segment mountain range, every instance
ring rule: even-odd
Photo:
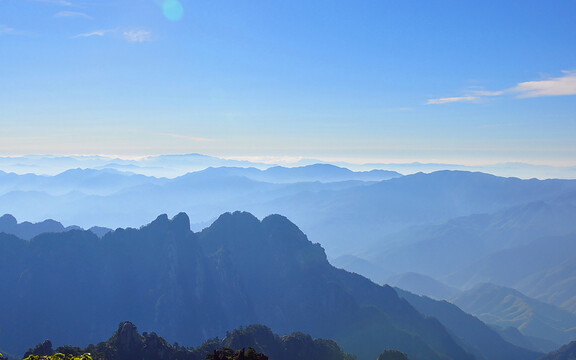
[[[195,153],[185,154],[157,155],[135,158],[122,158],[111,156],[77,156],[35,155],[0,157],[0,169],[21,174],[29,173],[54,175],[69,169],[80,168],[105,169],[112,169],[131,172],[144,175],[160,177],[177,177],[189,172],[193,172],[203,170],[209,167],[251,167],[264,170],[275,166],[294,167],[301,167],[319,163],[330,164],[358,171],[370,171],[376,169],[385,169],[406,174],[422,172],[428,173],[443,170],[473,171],[488,173],[503,177],[538,178],[542,179],[553,178],[576,179],[576,168],[568,166],[556,166],[532,164],[517,162],[498,163],[483,165],[468,165],[444,163],[422,163],[418,162],[404,163],[374,162],[370,163],[328,162],[318,159],[296,158],[264,158],[251,161],[245,160],[227,159]]]
[[[73,225],[65,227],[59,222],[50,219],[35,223],[25,222],[18,223],[16,218],[10,214],[6,214],[0,217],[0,233],[11,234],[25,240],[29,240],[40,234],[47,233],[59,233],[74,230],[83,230],[81,227]],[[100,237],[111,231],[111,229],[95,226],[87,229]]]
[[[520,330],[522,334],[535,338],[545,339],[555,344],[555,348],[567,343],[576,338],[576,315],[570,312],[528,297],[516,290],[492,284],[480,284],[465,292],[450,301],[467,312],[476,316],[485,323],[496,325],[502,328],[514,327]]]
[[[421,295],[450,300],[463,292],[476,302],[484,295],[468,291],[476,285],[487,282],[517,290],[531,300],[554,305],[565,311],[574,312],[576,307],[576,260],[575,251],[576,182],[572,180],[525,180],[459,171],[443,171],[402,176],[382,171],[358,172],[327,165],[315,165],[298,168],[271,168],[267,170],[232,167],[211,168],[170,179],[140,175],[114,170],[74,169],[55,176],[21,175],[0,173],[0,213],[13,214],[0,217],[0,231],[34,244],[37,237],[68,237],[85,227],[108,245],[105,234],[121,226],[115,233],[134,232],[122,228],[126,226],[138,227],[157,213],[175,214],[182,210],[186,211],[192,238],[201,239],[221,213],[244,208],[262,219],[271,213],[283,213],[300,225],[304,232],[326,249],[327,258],[338,267],[367,276],[380,285],[388,283]],[[555,327],[561,334],[557,337],[544,321],[487,321],[494,332],[514,344],[541,352],[571,340],[569,326]],[[503,317],[497,306],[482,311],[483,319]],[[215,255],[198,239],[203,256],[212,259]],[[499,304],[498,291],[490,294],[490,303]],[[231,321],[228,327],[218,327],[222,332],[241,323]],[[533,309],[525,299],[523,309]],[[17,222],[16,217],[28,221]]]
[[[261,176],[268,172],[255,169],[216,168],[192,173],[172,179],[150,177],[109,170],[74,170],[52,177],[29,175],[0,174],[0,185],[0,213],[9,213],[20,219],[36,223],[45,219],[57,219],[63,223],[89,228],[95,225],[111,228],[140,225],[159,213],[175,214],[184,210],[190,217],[193,228],[197,231],[208,225],[224,212],[242,209],[261,217],[271,213],[282,213],[297,222],[305,232],[322,243],[331,258],[347,255],[356,255],[367,260],[373,260],[361,254],[367,251],[375,256],[396,239],[390,235],[414,226],[437,224],[459,217],[498,212],[531,202],[546,201],[576,193],[576,182],[568,180],[525,180],[498,177],[480,173],[443,171],[430,174],[420,174],[391,178],[389,173],[362,173],[321,165],[279,170],[272,182],[250,179],[248,173],[255,172]],[[349,176],[347,181],[326,181],[332,173]],[[302,178],[303,171],[316,181],[292,182]],[[393,273],[422,271],[406,268],[401,271],[388,269]],[[388,180],[374,181],[374,175]],[[392,274],[388,273],[381,279],[374,279],[380,282]]]
[[[570,195],[553,195],[545,200],[530,201],[495,212],[488,212],[453,218],[445,222],[408,228],[394,234],[383,236],[381,240],[373,244],[357,255],[374,264],[386,264],[388,269],[393,268],[396,273],[411,272],[423,274],[437,278],[457,287],[470,287],[481,281],[471,279],[462,269],[487,257],[502,251],[514,252],[524,246],[543,237],[560,236],[568,236],[576,233],[576,223],[572,220],[576,215],[576,204]],[[506,261],[502,255],[502,266],[497,269],[491,267],[495,274],[504,274],[509,272],[502,271]],[[385,277],[374,280],[385,281]],[[447,263],[446,258],[452,259]]]
[[[331,267],[320,244],[312,244],[296,226],[283,216],[271,215],[260,221],[248,212],[224,213],[209,227],[198,233],[190,231],[189,217],[182,213],[170,220],[165,214],[140,229],[118,229],[107,234],[101,239],[91,232],[78,230],[41,234],[28,241],[0,233],[0,251],[7,259],[0,264],[0,283],[12,290],[0,298],[0,308],[14,310],[0,313],[0,325],[4,332],[0,346],[12,353],[18,353],[31,344],[40,342],[49,336],[55,343],[83,345],[101,340],[113,325],[127,319],[137,322],[145,329],[163,333],[168,340],[191,345],[222,334],[229,329],[253,323],[263,323],[279,333],[306,332],[313,336],[334,339],[348,352],[355,354],[362,360],[376,358],[386,347],[405,351],[411,359],[459,359],[490,358],[479,349],[470,347],[435,318],[424,316],[390,287],[378,285],[358,275]],[[536,359],[540,354],[507,344],[509,359]],[[58,323],[65,320],[66,327]]]

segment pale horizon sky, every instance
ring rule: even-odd
[[[473,164],[512,162],[576,166],[576,1],[422,1],[350,0],[273,2],[261,0],[240,1],[134,0],[0,0],[0,157],[33,154],[97,154],[127,156],[198,153],[227,158],[297,157],[363,162],[431,162]]]

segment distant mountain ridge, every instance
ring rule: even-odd
[[[389,268],[394,269],[397,273],[415,272],[443,280],[450,285],[466,286],[465,275],[460,270],[492,254],[526,245],[543,237],[562,236],[576,233],[576,223],[572,220],[576,215],[576,204],[570,200],[571,190],[565,195],[557,195],[553,194],[545,199],[529,201],[491,213],[478,213],[466,216],[453,218],[440,224],[432,224],[410,227],[393,234],[382,236],[381,241],[368,246],[366,250],[357,255],[374,264],[387,264]],[[450,284],[447,280],[455,272],[454,278],[463,278]],[[376,281],[383,281],[387,278],[375,278]],[[471,278],[469,287],[475,284]],[[449,263],[443,260],[450,257]]]
[[[221,158],[202,154],[190,154],[159,155],[128,159],[112,156],[87,155],[79,156],[32,155],[15,157],[0,157],[0,169],[20,173],[55,174],[73,168],[114,169],[133,172],[146,175],[165,177],[172,177],[179,176],[192,171],[197,171],[212,167],[230,166],[235,167],[254,167],[260,169],[265,169],[275,166],[293,167],[310,165],[319,163],[330,164],[358,171],[370,171],[376,169],[385,169],[406,174],[421,172],[427,173],[444,170],[477,171],[507,177],[517,177],[525,179],[533,178],[546,179],[553,178],[576,179],[576,166],[552,166],[513,162],[484,165],[470,165],[443,163],[423,163],[419,162],[401,163],[380,162],[364,163],[355,163],[343,161],[327,161],[307,158],[286,160],[282,158],[267,158],[265,162],[256,160],[252,161]]]
[[[420,312],[425,315],[436,318],[446,327],[451,331],[461,344],[471,351],[477,359],[494,360],[508,360],[514,358],[535,359],[543,354],[538,351],[524,349],[510,343],[505,340],[498,334],[477,318],[463,311],[456,306],[446,301],[438,301],[425,296],[419,296],[398,288],[395,288],[399,296],[405,299]]]
[[[494,253],[470,265],[451,275],[447,280],[451,283],[458,286],[467,287],[484,282],[489,282],[508,287],[514,288],[533,298],[548,302],[573,312],[576,311],[576,284],[573,280],[576,273],[576,240],[576,233],[564,236],[553,236],[541,238],[528,244]]]
[[[501,211],[531,202],[545,201],[576,192],[576,181],[564,180],[523,180],[511,178],[501,178],[485,174],[447,171],[428,174],[415,174],[377,182],[354,180],[334,182],[305,182],[289,183],[256,181],[239,175],[237,170],[265,174],[260,170],[220,168],[193,173],[173,179],[150,178],[113,171],[75,171],[77,179],[68,183],[66,177],[42,177],[42,186],[35,185],[26,174],[16,181],[0,183],[6,193],[0,192],[0,212],[35,221],[51,218],[85,227],[97,225],[113,228],[128,226],[138,226],[159,213],[175,214],[182,210],[186,211],[194,223],[208,223],[224,212],[244,209],[262,217],[272,213],[283,213],[298,223],[309,234],[323,244],[331,258],[346,255],[361,255],[362,251],[371,250],[369,244],[387,242],[387,235],[403,230],[411,226],[445,222],[456,217]],[[405,268],[400,271],[426,272],[416,269]],[[83,184],[89,184],[90,192],[85,194]],[[423,258],[418,264],[426,264]],[[349,241],[353,237],[360,241]]]
[[[576,315],[548,304],[532,299],[516,290],[492,284],[480,284],[456,297],[452,302],[462,309],[478,317],[487,324],[493,324],[503,327],[512,326],[518,328],[525,335],[544,339],[554,342],[559,346],[576,339]]]
[[[48,233],[59,233],[74,230],[84,230],[78,226],[70,226],[64,227],[61,223],[51,219],[48,219],[37,223],[25,222],[19,223],[15,217],[9,214],[6,214],[0,217],[0,233],[11,234],[25,240],[29,240],[41,234]],[[94,226],[88,230],[100,237],[113,230],[103,227]]]
[[[97,170],[88,168],[84,169],[78,168],[68,170],[53,176],[48,176],[31,174],[19,175],[0,171],[0,195],[18,191],[39,191],[58,196],[76,192],[88,195],[108,196],[123,191],[150,186],[164,186],[183,182],[188,180],[201,181],[208,179],[236,179],[243,178],[258,182],[282,184],[288,184],[304,182],[312,182],[331,183],[356,181],[361,182],[375,182],[403,176],[396,172],[381,170],[375,170],[363,172],[355,172],[347,169],[326,164],[315,164],[307,166],[291,168],[279,167],[274,167],[264,170],[255,168],[233,167],[210,167],[200,171],[188,173],[173,179],[159,178],[110,169]]]
[[[423,295],[438,300],[448,300],[458,295],[461,291],[457,288],[451,287],[437,280],[425,275],[410,272],[408,273],[404,273],[390,277],[386,282],[389,285],[409,291],[417,295]]]

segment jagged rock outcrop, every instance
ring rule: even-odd
[[[268,327],[261,325],[251,325],[247,327],[234,330],[223,339],[211,339],[195,349],[182,347],[176,343],[171,345],[163,338],[154,333],[144,333],[140,335],[135,325],[127,320],[119,324],[117,330],[109,340],[95,345],[90,345],[84,349],[71,346],[64,346],[57,348],[56,352],[75,355],[90,353],[94,360],[203,360],[210,357],[215,359],[254,360],[269,360],[268,356],[262,353],[270,354],[270,360],[312,359],[317,360],[354,360],[354,357],[344,352],[336,342],[325,339],[313,339],[309,334],[295,333],[280,337],[272,332]],[[54,354],[49,341],[34,347],[37,354],[46,354],[49,349]]]
[[[37,345],[33,348],[28,350],[24,355],[23,358],[25,358],[29,356],[29,355],[50,356],[56,353],[53,349],[52,342],[49,340],[45,340],[45,341]]]

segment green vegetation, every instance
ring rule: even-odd
[[[77,356],[73,354],[54,353],[56,354],[52,355],[36,355],[32,354],[25,358],[24,360],[93,360],[90,354],[89,353],[85,353],[81,355]]]
[[[213,354],[208,354],[205,359],[214,360],[268,360],[268,357],[262,353],[258,353],[255,349],[250,347],[246,353],[244,348],[240,350],[235,351],[232,349],[226,348],[219,350],[215,350]]]
[[[312,359],[317,360],[357,360],[354,356],[344,352],[336,342],[326,339],[314,339],[309,335],[297,332],[281,337],[271,331],[268,327],[261,325],[252,325],[228,332],[225,339],[214,338],[207,341],[197,348],[189,348],[181,346],[176,343],[171,345],[164,339],[155,333],[138,333],[136,326],[130,322],[119,323],[118,329],[109,340],[94,345],[90,345],[84,349],[71,346],[61,346],[54,351],[49,340],[42,343],[29,350],[25,356],[27,360],[178,360],[268,360],[268,356],[275,360]]]

